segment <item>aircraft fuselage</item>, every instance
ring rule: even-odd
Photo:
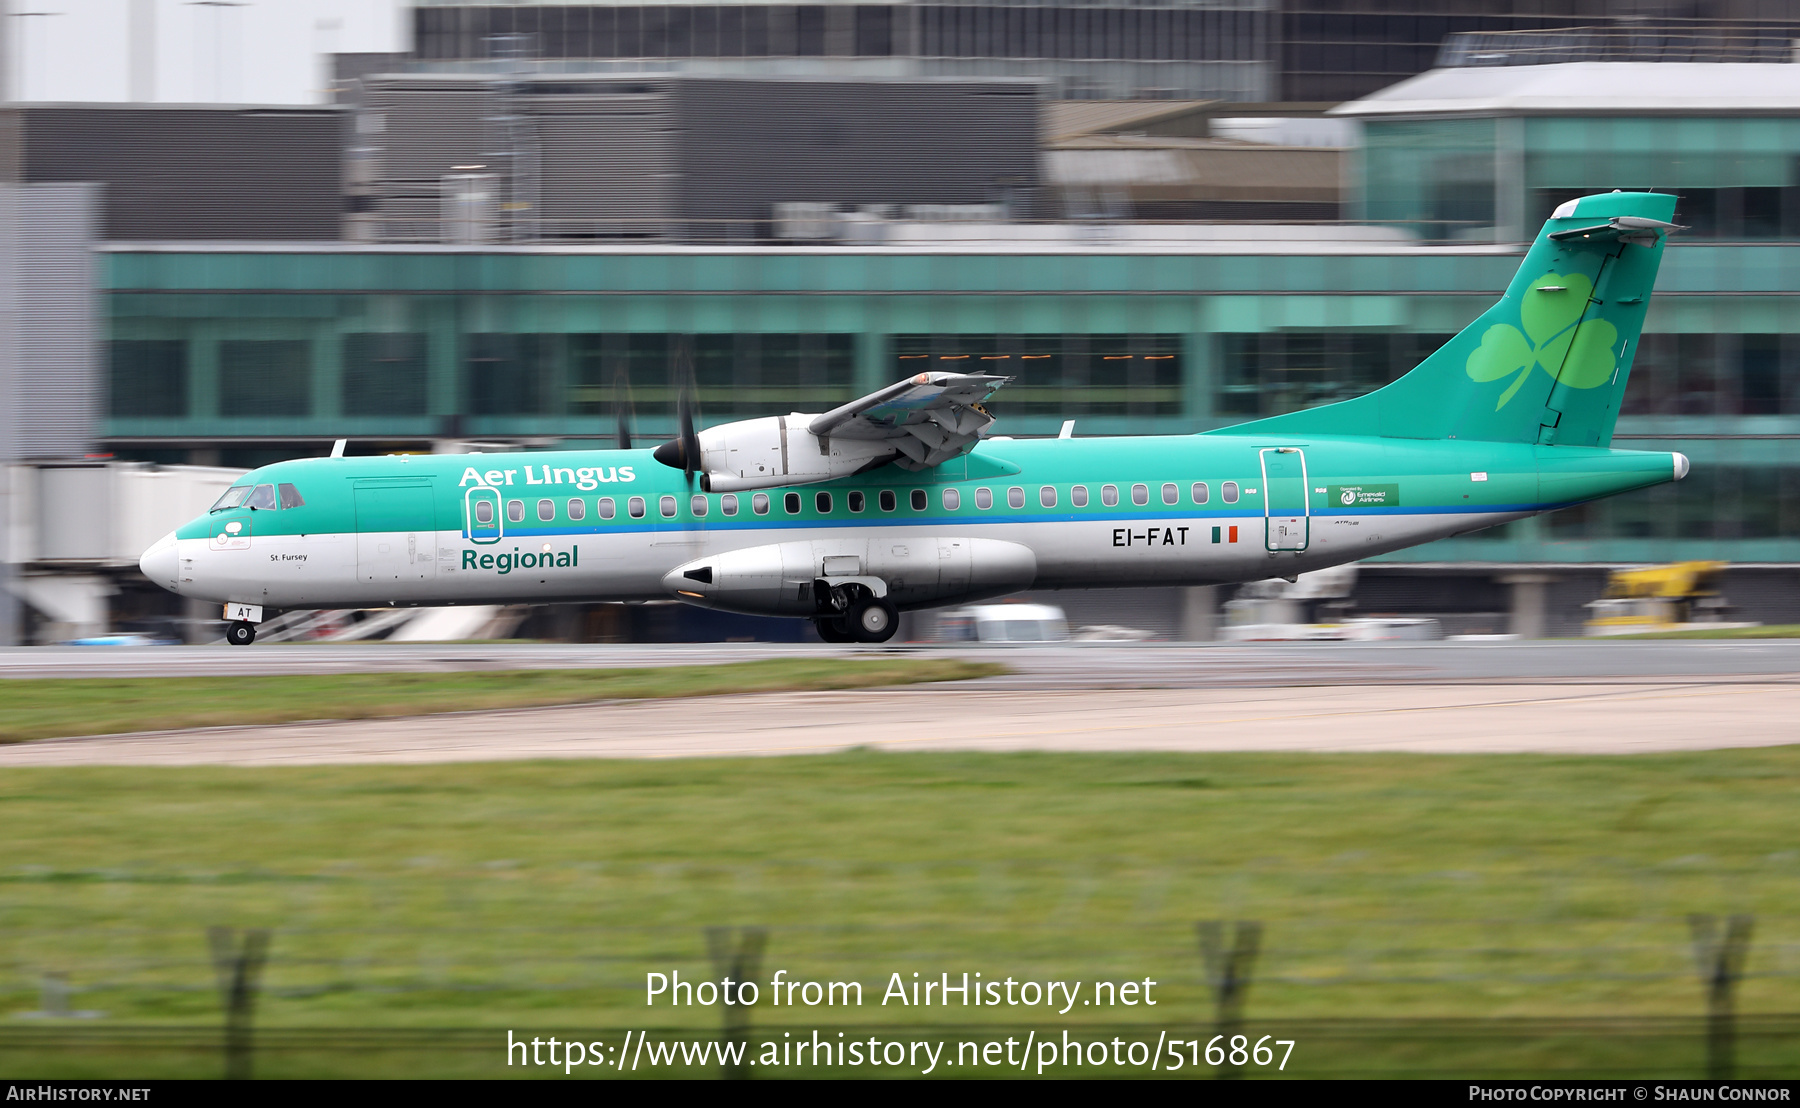
[[[923,608],[1023,589],[1215,584],[1296,574],[1494,525],[1569,504],[1679,478],[1686,459],[1667,453],[1521,444],[1321,436],[1289,440],[1225,435],[987,441],[965,457],[917,474],[890,467],[825,483],[732,494],[709,493],[641,451],[563,451],[297,460],[264,467],[240,479],[239,486],[291,486],[304,503],[293,507],[230,507],[194,520],[144,556],[147,574],[186,597],[283,609],[675,598],[733,610],[798,615],[804,612],[667,579],[679,566],[752,548],[805,541],[816,553],[802,579],[839,569],[882,578],[897,609]]]

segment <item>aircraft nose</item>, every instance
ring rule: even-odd
[[[171,532],[147,549],[139,560],[140,569],[151,582],[172,592],[179,592],[179,567],[178,548],[175,533]]]

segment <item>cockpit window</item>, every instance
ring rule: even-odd
[[[293,484],[287,483],[279,484],[280,506],[283,510],[303,507],[305,502],[298,490]]]
[[[229,489],[215,502],[210,511],[215,512],[241,506],[254,490],[254,486],[237,486]]]
[[[275,486],[271,484],[262,484],[255,487],[245,506],[253,510],[277,510],[278,503]]]

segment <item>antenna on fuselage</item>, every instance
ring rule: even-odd
[[[335,458],[343,458],[347,444],[347,439],[339,439],[335,441],[330,453],[328,457]]]

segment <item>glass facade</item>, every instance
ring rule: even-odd
[[[1615,188],[1673,192],[1680,196],[1675,220],[1685,226],[1684,241],[1715,240],[1741,242],[1800,239],[1800,119],[1774,117],[1574,117],[1374,119],[1365,122],[1361,180],[1362,210],[1367,219],[1404,225],[1426,239],[1487,241],[1523,239],[1567,199]]]
[[[1405,225],[1422,237],[1434,240],[1492,241],[1496,220],[1496,120],[1489,119],[1385,121],[1365,125],[1363,209],[1368,220]]]
[[[967,0],[960,2],[781,4],[654,4],[424,3],[412,7],[412,66],[427,71],[471,71],[501,57],[527,57],[564,72],[686,72],[718,75],[1012,77],[1044,81],[1054,96],[1079,99],[1215,99],[1265,101],[1276,98],[1279,16],[1275,0],[1050,0]]]
[[[1683,235],[1693,239],[1755,240],[1800,238],[1800,119],[1743,117],[1615,118],[1570,118],[1524,119],[1525,185],[1531,200],[1529,219],[1541,219],[1568,197],[1617,188],[1642,188],[1681,194],[1676,220],[1688,227]]]
[[[1289,332],[1224,334],[1218,337],[1220,357],[1215,411],[1222,415],[1258,418],[1319,406],[1371,392],[1409,371],[1452,335],[1399,332],[1354,333],[1293,331]]]
[[[1069,418],[1094,415],[1179,417],[1185,415],[1181,334],[942,335],[895,335],[896,377],[921,370],[994,373],[1016,378],[1006,386],[1004,410],[1015,414]]]

